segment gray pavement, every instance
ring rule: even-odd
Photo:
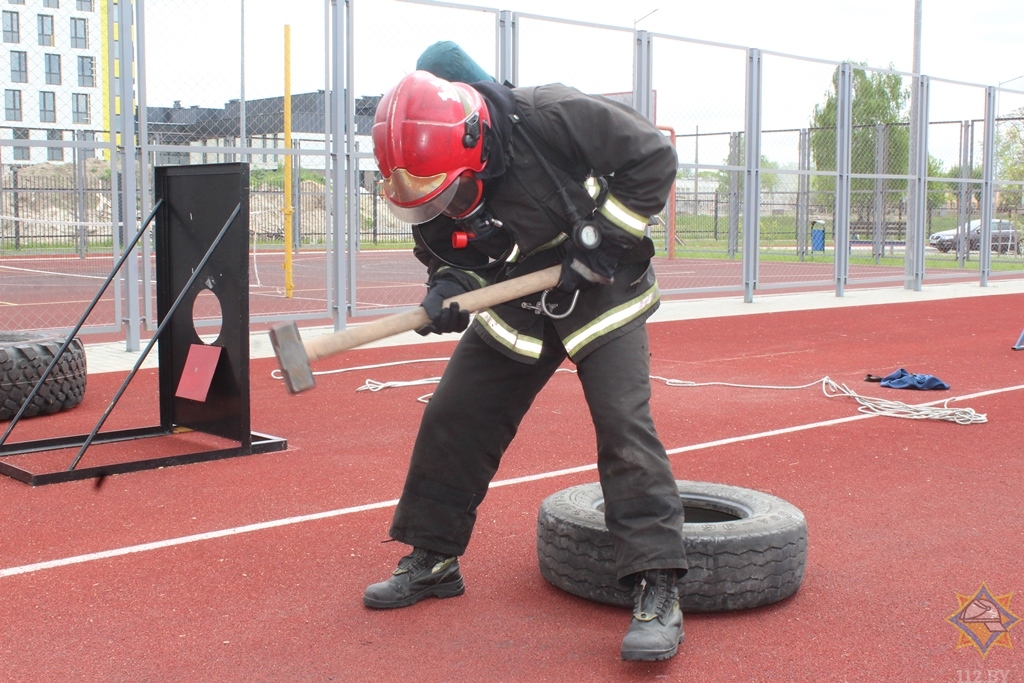
[[[652,318],[651,323],[678,320],[707,318],[802,310],[832,309],[857,306],[1024,293],[1024,279],[992,280],[986,288],[974,283],[930,285],[917,292],[899,288],[847,289],[844,297],[836,297],[833,291],[792,294],[758,294],[752,303],[744,303],[741,298],[727,297],[663,301],[659,310]],[[126,371],[133,367],[142,353],[126,351],[124,341],[90,344],[85,338],[89,374]],[[451,335],[422,337],[411,331],[366,345],[372,347],[436,343],[456,339]],[[270,358],[273,353],[266,330],[250,334],[250,358]],[[308,339],[333,332],[330,326],[301,327],[303,338]],[[156,346],[140,367],[146,368],[158,367]],[[1018,327],[1024,330],[1024,310],[1020,310]],[[140,346],[144,349],[149,340],[143,340]]]

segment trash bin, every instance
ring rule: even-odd
[[[825,252],[825,230],[822,228],[816,228],[811,230],[811,237],[812,251],[816,251]]]

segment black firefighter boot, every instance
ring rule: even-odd
[[[462,595],[465,591],[464,582],[459,570],[458,557],[448,556],[421,548],[415,548],[411,554],[402,558],[390,578],[383,582],[370,585],[365,591],[363,601],[365,606],[377,609],[388,609],[409,606],[427,597],[447,598]]]
[[[621,651],[622,659],[628,661],[657,661],[673,657],[684,638],[683,627],[683,617],[680,609],[676,581],[676,569],[660,569],[641,572],[634,589],[634,608],[630,627],[622,642]]]

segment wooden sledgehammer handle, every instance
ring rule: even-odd
[[[418,306],[412,310],[396,314],[362,325],[324,336],[302,341],[310,363],[359,346],[404,332],[416,330],[431,322],[422,306]],[[448,306],[452,302],[457,302],[462,310],[474,312],[524,296],[553,288],[557,285],[560,274],[560,266],[556,265],[549,268],[461,294],[445,300],[444,305]]]

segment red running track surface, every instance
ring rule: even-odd
[[[393,381],[437,376],[444,363],[432,362],[321,376],[316,389],[291,397],[271,374],[273,359],[252,361],[253,430],[288,438],[288,451],[109,477],[98,490],[90,480],[34,488],[0,477],[0,679],[14,681],[720,681],[969,681],[976,671],[1024,675],[1024,626],[1007,631],[1010,647],[994,646],[984,659],[974,646],[958,647],[958,630],[946,619],[959,609],[958,595],[973,595],[984,583],[996,597],[1024,590],[1024,521],[1019,510],[1024,481],[1020,423],[1024,412],[1024,353],[1010,350],[1024,326],[1024,294],[652,323],[652,374],[672,379],[793,386],[829,377],[861,394],[915,403],[992,391],[957,403],[989,416],[983,426],[859,416],[852,398],[824,398],[820,389],[778,390],[654,385],[653,409],[677,477],[743,486],[779,495],[802,509],[809,520],[809,553],[804,585],[794,597],[763,609],[686,617],[686,642],[675,659],[657,664],[624,664],[617,653],[630,613],[570,596],[544,583],[535,565],[536,510],[542,498],[564,487],[597,480],[593,470],[494,487],[481,507],[475,537],[462,562],[467,594],[386,613],[367,610],[360,603],[364,586],[384,578],[407,548],[384,542],[423,405],[415,400],[431,386],[356,392],[366,379]],[[594,438],[577,380],[559,372],[540,396],[496,476],[499,482],[593,464]],[[120,372],[91,376],[84,404],[66,413],[24,421],[13,440],[87,432],[123,379]],[[143,371],[113,414],[109,429],[157,423],[155,371]],[[447,356],[454,344],[357,350],[318,365],[317,370]],[[950,392],[896,391],[861,381],[900,368],[938,376],[953,386]],[[1009,611],[1024,618],[1024,598],[1010,599]]]

